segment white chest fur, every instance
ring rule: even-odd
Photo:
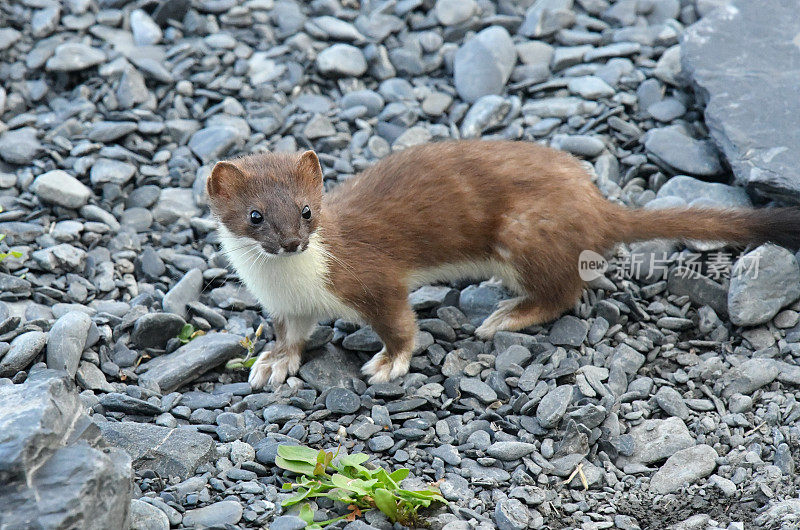
[[[316,233],[311,236],[308,247],[304,252],[292,255],[270,256],[261,252],[257,242],[249,238],[243,238],[235,236],[223,226],[219,226],[219,232],[221,245],[228,259],[235,268],[241,280],[269,313],[275,316],[306,316],[319,320],[338,317],[353,321],[360,320],[360,316],[331,292],[326,277],[328,269],[328,263],[320,236]]]

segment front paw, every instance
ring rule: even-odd
[[[371,376],[368,383],[373,384],[387,382],[406,374],[409,368],[411,355],[410,352],[393,356],[389,356],[384,348],[362,367],[362,373]]]
[[[293,375],[299,368],[299,356],[295,355],[282,355],[280,356],[271,356],[258,359],[252,366],[248,379],[250,386],[254,389],[260,389],[264,387],[268,384],[274,387],[284,383],[288,375]]]
[[[263,388],[267,383],[271,374],[271,365],[268,361],[263,361],[259,359],[252,366],[248,378],[248,382],[253,390],[257,390]]]

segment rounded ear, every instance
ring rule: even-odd
[[[316,186],[322,186],[323,178],[322,170],[316,153],[312,150],[307,150],[300,155],[298,163],[299,174],[308,179]]]
[[[216,198],[231,197],[235,189],[244,178],[242,172],[233,163],[226,161],[221,161],[216,163],[206,183],[206,188],[208,195],[212,198]]]

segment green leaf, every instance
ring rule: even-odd
[[[16,251],[11,251],[10,254],[14,257],[16,258],[20,258],[24,255],[20,252]]]
[[[406,468],[400,468],[391,473],[389,476],[395,483],[399,484],[403,480],[410,474],[410,470]]]
[[[395,499],[391,492],[383,488],[379,488],[375,490],[373,498],[378,509],[382,512],[393,522],[395,522],[397,517],[397,504]]]
[[[278,455],[286,460],[304,462],[311,465],[313,467],[317,462],[317,458],[318,452],[313,449],[304,446],[280,445],[278,448]]]
[[[315,465],[295,460],[288,460],[279,455],[276,458],[275,462],[278,467],[299,474],[313,476],[315,469]]]
[[[341,474],[337,473],[331,476],[331,481],[336,487],[359,494],[363,496],[369,494],[369,489],[377,483],[377,479],[366,481],[356,478],[349,478]]]
[[[391,478],[391,477],[383,468],[379,467],[375,472],[373,476],[377,477],[377,478],[386,488],[390,490],[394,490],[398,488],[398,486]]]
[[[293,484],[286,482],[288,483],[283,483],[282,488],[284,490],[292,490],[294,486],[293,485]]]
[[[339,463],[343,466],[347,466],[356,467],[365,462],[370,458],[367,454],[359,453],[348,455],[344,455],[339,458]]]
[[[191,336],[194,332],[194,325],[186,323],[182,328],[179,333],[178,338],[182,341],[189,341]]]
[[[245,367],[244,363],[242,358],[234,358],[226,362],[225,369],[228,370],[233,370],[244,369]]]
[[[301,508],[298,516],[309,525],[314,523],[314,514],[312,509],[309,504],[304,504]]]
[[[282,502],[282,506],[287,507],[292,506],[301,502],[310,496],[311,490],[309,489],[301,488],[296,494]]]
[[[345,519],[350,515],[346,514],[335,518],[308,525],[307,525],[305,530],[320,530],[326,526]]]

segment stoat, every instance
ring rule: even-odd
[[[217,163],[206,183],[212,211],[218,219],[221,245],[242,280],[273,318],[276,340],[273,350],[259,355],[248,378],[253,389],[280,383],[298,370],[304,345],[318,321],[338,317],[369,324],[385,345],[362,369],[372,383],[391,380],[408,372],[417,327],[407,296],[410,289],[430,282],[499,277],[517,297],[503,302],[475,331],[485,341],[501,330],[515,330],[552,320],[574,305],[583,288],[578,265],[580,252],[590,250],[603,254],[617,243],[660,238],[756,243],[769,241],[796,248],[800,242],[800,209],[682,209],[644,210],[628,209],[604,199],[578,160],[569,154],[532,143],[476,140],[444,142],[412,147],[389,156],[328,192],[323,194],[323,173],[313,150],[298,154],[262,153]]]

